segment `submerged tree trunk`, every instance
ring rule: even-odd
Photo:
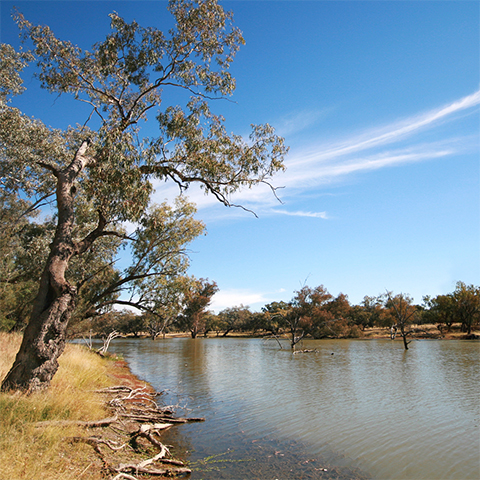
[[[291,330],[290,334],[291,338],[290,340],[290,344],[292,351],[295,351],[296,345],[304,338],[305,334],[305,332],[303,332],[299,335],[297,337],[297,329],[292,327]]]
[[[74,184],[78,175],[90,159],[84,155],[89,144],[85,141],[77,152],[73,161],[64,171],[58,171],[53,167],[45,165],[57,178],[57,197],[58,219],[54,240],[50,246],[50,253],[44,269],[30,319],[25,331],[22,343],[13,365],[2,383],[1,390],[16,389],[31,392],[47,388],[58,368],[58,359],[65,347],[67,325],[75,306],[77,291],[75,287],[69,284],[64,275],[71,257],[86,250],[101,233],[105,224],[102,218],[97,229],[81,242],[75,244],[71,236],[74,222]]]
[[[407,340],[407,336],[411,333],[410,332],[406,332],[403,325],[401,327],[401,334],[403,341],[405,351],[406,350],[408,350],[408,344],[411,342]]]

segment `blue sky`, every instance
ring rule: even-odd
[[[248,135],[250,123],[271,123],[290,145],[286,172],[274,178],[282,204],[264,187],[241,192],[232,200],[256,211],[259,219],[240,209],[227,209],[193,188],[187,193],[198,206],[198,218],[205,220],[209,234],[194,241],[190,274],[216,281],[220,289],[212,305],[215,310],[242,304],[257,310],[270,301],[290,300],[304,284],[314,287],[322,284],[334,295],[345,292],[353,304],[389,290],[411,294],[419,304],[423,296],[453,292],[457,280],[480,285],[480,229],[479,118],[480,92],[479,44],[480,4],[475,1],[263,1],[221,1],[225,8],[234,12],[235,24],[244,32],[245,42],[231,68],[238,84],[232,102],[218,102],[213,108],[227,118],[227,127],[236,133]],[[109,30],[108,13],[114,10],[128,20],[136,19],[140,24],[167,28],[171,24],[165,1],[35,2],[1,0],[1,41],[18,45],[17,31],[9,15],[14,4],[33,22],[49,24],[57,35],[86,48],[103,37]],[[21,109],[55,127],[85,121],[87,113],[64,98],[57,99],[35,89],[35,81],[26,78],[27,93],[16,102]],[[175,195],[175,186],[161,184],[156,193],[157,202]]]

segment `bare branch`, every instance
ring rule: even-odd
[[[98,210],[98,223],[96,228],[81,241],[76,244],[75,249],[75,254],[79,255],[83,253],[90,248],[94,241],[102,235],[105,227],[107,223],[106,219],[100,210]]]
[[[52,165],[42,162],[37,162],[38,165],[50,171],[54,176],[58,178],[59,174],[59,170]]]

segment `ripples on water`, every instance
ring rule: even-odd
[[[279,350],[277,344],[256,339],[215,339],[116,340],[109,349],[123,355],[135,373],[164,393],[164,403],[184,406],[195,416],[205,416],[208,422],[181,426],[172,431],[172,443],[180,444],[195,469],[192,478],[231,479],[371,478],[380,479],[480,479],[480,409],[478,399],[480,391],[479,347],[477,343],[457,341],[415,341],[406,353],[401,342],[379,341],[305,341],[304,348],[317,348],[317,353],[291,355],[289,349]]]

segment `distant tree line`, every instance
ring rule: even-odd
[[[218,290],[216,283],[201,279],[190,284],[187,291],[176,290],[177,295],[171,298],[172,302],[160,311],[137,314],[127,310],[119,311],[112,310],[102,315],[71,324],[70,334],[77,336],[91,333],[104,337],[114,330],[126,335],[148,335],[153,339],[170,332],[189,332],[192,338],[209,335],[225,337],[230,334],[268,335],[274,337],[287,336],[293,349],[304,338],[359,338],[367,328],[383,328],[389,330],[392,337],[401,336],[406,349],[414,332],[413,325],[418,329],[425,324],[435,324],[441,335],[450,331],[455,323],[468,336],[480,321],[480,287],[459,282],[452,293],[431,297],[425,296],[421,305],[415,304],[409,295],[389,292],[373,297],[367,295],[359,305],[352,305],[345,294],[331,295],[323,285],[313,288],[306,286],[297,291],[290,302],[273,302],[266,305],[258,312],[252,312],[248,306],[241,305],[227,308],[216,314],[208,309],[212,297]]]
[[[104,336],[114,330],[126,335],[149,335],[154,339],[169,332],[188,332],[194,338],[200,335],[259,334],[276,336],[287,335],[293,348],[302,338],[359,338],[365,329],[373,327],[391,329],[393,335],[401,335],[408,349],[408,337],[412,332],[409,325],[436,324],[441,334],[449,332],[456,323],[468,336],[480,319],[480,287],[458,282],[453,292],[433,297],[424,297],[422,305],[416,305],[409,295],[389,292],[376,296],[365,296],[360,305],[352,305],[344,293],[334,297],[323,285],[313,288],[305,286],[295,293],[290,302],[279,301],[267,304],[257,313],[243,305],[230,307],[216,314],[209,310],[210,303],[218,288],[214,281],[187,276],[189,263],[187,245],[205,230],[202,222],[194,219],[195,206],[179,198],[173,207],[166,204],[153,206],[143,218],[135,231],[129,234],[119,231],[119,236],[108,237],[87,255],[73,262],[68,274],[71,281],[77,283],[79,293],[75,312],[69,322],[68,333],[70,337],[90,334]],[[4,227],[0,233],[0,331],[23,331],[29,317],[48,249],[54,230],[52,219],[47,217],[39,222],[32,204],[1,192],[0,197],[0,214]],[[133,246],[131,264],[122,270],[115,267],[115,258],[122,244],[126,236]]]

